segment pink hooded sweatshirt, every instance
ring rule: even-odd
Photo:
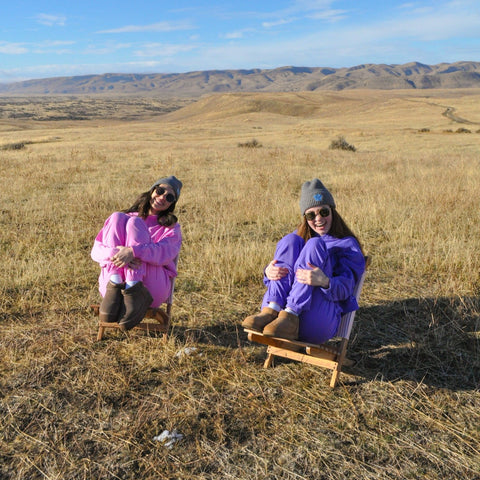
[[[150,307],[158,307],[167,299],[170,293],[171,278],[177,276],[177,270],[175,264],[175,260],[180,251],[182,240],[181,229],[178,223],[170,227],[165,227],[158,224],[156,215],[149,215],[144,221],[147,227],[151,242],[139,244],[128,241],[128,233],[119,229],[114,232],[121,239],[117,245],[129,246],[133,248],[134,256],[145,263],[145,272],[142,281],[154,299]],[[118,216],[138,216],[137,213],[122,214],[117,212],[108,217],[103,227],[95,239],[91,254],[92,259],[100,264],[101,270],[99,278],[99,290],[102,296],[105,296],[106,287],[111,275],[113,265],[109,260],[116,252],[116,245],[110,240],[109,233],[116,228]]]

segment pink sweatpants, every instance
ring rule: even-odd
[[[142,281],[153,297],[153,301],[150,307],[158,307],[168,298],[171,288],[171,276],[164,265],[158,265],[148,264],[144,262],[136,269],[132,269],[127,267],[119,268],[114,265],[110,261],[102,264],[101,272],[99,278],[99,290],[102,296],[104,296],[108,282],[113,274],[119,274],[124,281]],[[106,220],[102,233],[102,244],[109,247],[113,248],[117,246],[131,246],[148,244],[153,243],[147,226],[145,222],[142,218],[120,212],[115,212]]]
[[[119,212],[115,212],[110,217],[110,222],[105,227],[103,231],[103,243],[108,246],[112,247],[119,246],[132,246],[150,243],[152,242],[148,229],[144,221],[140,217],[132,216]],[[108,263],[105,268],[108,275],[119,274],[124,281],[142,281],[146,273],[146,266],[143,262],[138,268],[134,269],[126,267],[121,268],[117,267],[112,263]]]

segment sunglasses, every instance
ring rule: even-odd
[[[325,207],[318,210],[320,211],[315,212],[311,211],[304,214],[306,219],[309,221],[311,221],[315,220],[316,216],[319,215],[322,217],[327,217],[331,214],[331,210],[329,208]]]
[[[167,191],[166,189],[160,186],[157,186],[155,189],[155,193],[159,196],[160,196],[164,195]],[[166,197],[164,198],[168,201],[166,202],[173,203],[175,200],[175,196],[171,193],[167,193]]]

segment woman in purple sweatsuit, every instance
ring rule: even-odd
[[[318,178],[302,184],[300,207],[303,217],[302,222],[298,229],[282,238],[277,245],[274,258],[265,270],[264,282],[267,288],[263,299],[261,312],[246,318],[242,324],[245,328],[263,332],[264,335],[316,343],[322,343],[336,335],[341,315],[359,308],[353,293],[354,288],[365,268],[364,254],[358,241],[336,210],[333,197]]]
[[[125,211],[113,213],[105,222],[95,240],[91,253],[92,259],[100,264],[99,290],[103,298],[100,307],[100,320],[110,322],[118,322],[123,330],[129,330],[141,321],[149,307],[157,307],[167,299],[170,292],[171,278],[177,275],[175,260],[180,250],[182,240],[181,229],[173,212],[179,197],[182,184],[175,176],[169,176],[156,181],[148,191],[141,194],[130,208]]]

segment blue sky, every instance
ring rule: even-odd
[[[0,16],[0,83],[37,78],[109,73],[172,73],[216,69],[274,68],[287,65],[315,67],[348,67],[364,63],[398,64],[416,61],[428,64],[461,61],[480,61],[480,0],[424,0],[412,1],[382,0],[266,0],[245,1],[215,0],[186,1],[138,0],[50,0],[16,0],[3,3]]]

